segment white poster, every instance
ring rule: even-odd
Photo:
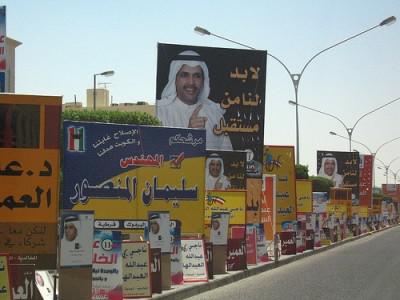
[[[94,216],[93,212],[87,211],[75,211],[65,210],[61,212],[61,221],[60,234],[61,240],[60,263],[60,267],[83,266],[92,266],[93,225],[94,223]]]
[[[35,271],[35,282],[37,289],[38,289],[43,300],[53,300],[54,298],[54,279],[51,274],[47,271]]]
[[[160,248],[162,253],[170,253],[171,249],[170,243],[171,239],[170,234],[170,216],[169,212],[149,212],[149,222],[148,237],[150,244],[151,249]]]
[[[212,212],[211,219],[211,233],[210,233],[212,245],[227,245],[228,232],[229,224],[230,213],[228,212]]]
[[[184,277],[184,281],[187,282],[208,281],[208,276],[205,255],[204,241],[201,239],[181,239],[182,259],[183,271]]]

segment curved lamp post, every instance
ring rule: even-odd
[[[297,107],[300,107],[329,116],[339,121],[344,127],[345,128],[349,138],[349,149],[350,153],[352,151],[351,149],[352,135],[355,128],[361,119],[362,119],[368,115],[389,105],[399,100],[400,100],[400,97],[399,97],[384,104],[363,115],[359,118],[357,120],[352,127],[348,127],[341,119],[336,116],[316,109],[303,105],[297,103],[293,101],[288,101],[289,104],[294,105]]]
[[[94,79],[93,96],[93,109],[95,112],[96,108],[96,76],[110,76],[114,75],[115,72],[112,70],[108,70],[110,71],[105,71],[101,73],[94,74]]]
[[[268,52],[267,51],[267,55],[277,61],[286,71],[290,77],[292,81],[293,86],[295,95],[295,103],[298,104],[298,90],[301,78],[305,70],[312,61],[321,54],[329,50],[346,42],[370,31],[381,26],[390,25],[396,22],[396,18],[394,15],[383,20],[382,22],[363,31],[339,42],[320,51],[311,57],[305,64],[299,73],[292,73],[289,69],[280,59],[273,55]],[[255,48],[247,45],[222,36],[216,34],[211,32],[204,28],[197,26],[194,29],[194,31],[202,35],[208,35],[213,36],[232,43],[251,49],[256,50]],[[299,139],[299,127],[298,108],[296,105],[296,163],[299,164],[300,162]]]
[[[390,163],[386,165],[383,161],[377,158],[376,158],[383,166],[385,170],[386,182],[386,186],[388,183],[388,174],[391,164],[398,159],[400,159],[400,156],[398,156],[396,157],[389,162]],[[396,176],[397,178],[397,174],[396,172]]]

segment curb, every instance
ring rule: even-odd
[[[214,278],[208,282],[198,283],[190,283],[190,285],[174,286],[169,290],[163,290],[163,294],[153,294],[153,299],[159,299],[174,300],[185,299],[207,291],[212,290],[248,277],[286,265],[300,259],[320,253],[335,248],[339,246],[389,229],[400,226],[400,224],[395,224],[390,226],[356,236],[345,239],[332,244],[294,255],[287,256],[276,262],[269,262],[261,265],[253,266],[249,266],[249,269],[241,271],[235,271],[220,275],[214,275]]]

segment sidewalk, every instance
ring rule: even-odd
[[[277,263],[273,261],[256,265],[248,266],[248,270],[228,272],[226,274],[214,275],[214,278],[208,282],[194,283],[189,283],[182,285],[173,285],[170,290],[165,290],[160,294],[153,294],[153,299],[169,299],[173,300],[184,299],[194,296],[206,291],[212,290],[217,288],[260,273],[267,271],[303,258],[328,250],[349,242],[363,238],[368,236],[400,225],[400,224],[396,224],[378,230],[362,234],[358,236],[348,238],[344,240],[325,246],[306,251],[295,255],[282,255]]]

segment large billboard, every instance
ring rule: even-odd
[[[359,172],[360,158],[358,152],[349,152],[327,151],[317,151],[317,173],[318,175],[332,180],[334,187],[352,188],[352,205],[359,205]]]
[[[293,222],[297,221],[296,212],[296,180],[294,152],[294,146],[264,146],[264,160],[263,173],[276,175],[276,231],[279,232],[291,230],[293,229]]]
[[[197,129],[186,129],[113,124],[64,121],[64,177],[63,208],[77,210],[94,210],[96,219],[147,219],[149,211],[170,211],[171,219],[182,221],[182,233],[203,233],[204,214],[204,200],[205,138],[205,131]]]
[[[266,76],[266,51],[201,47],[184,45],[160,44],[158,46],[157,88],[156,95],[157,116],[164,126],[177,127],[205,128],[207,137],[206,148],[212,150],[245,150],[247,154],[247,163],[246,172],[248,177],[262,178],[262,158],[264,131],[265,88]]]

